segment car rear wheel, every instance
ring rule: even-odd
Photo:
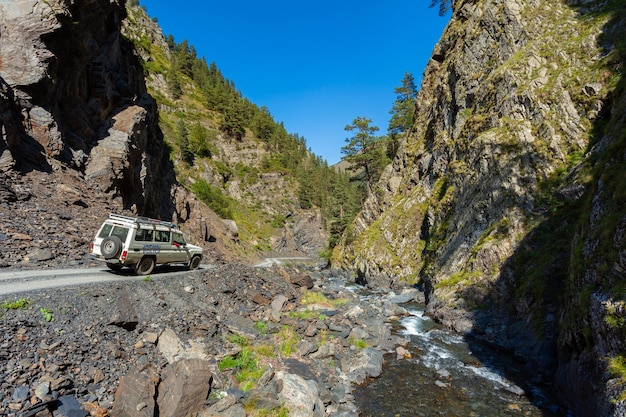
[[[188,266],[190,270],[197,269],[199,266],[201,262],[201,257],[199,256],[194,256],[189,263],[189,266]]]
[[[149,256],[145,256],[135,265],[134,270],[136,274],[141,275],[146,275],[150,274],[153,270],[155,266],[155,260],[154,258]]]
[[[108,236],[102,240],[100,247],[101,249],[101,253],[105,259],[110,259],[118,257],[120,253],[122,246],[121,240],[116,236]]]

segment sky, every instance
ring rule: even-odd
[[[304,137],[309,148],[332,165],[340,161],[342,148],[353,133],[344,130],[357,116],[372,119],[371,125],[379,128],[378,135],[386,134],[392,106],[396,99],[395,88],[400,86],[405,73],[411,73],[419,90],[423,72],[450,16],[439,17],[437,7],[429,8],[431,0],[305,0],[301,1],[269,0],[233,0],[223,1],[189,0],[178,2],[162,0],[140,0],[140,4],[146,8],[150,17],[156,18],[165,36],[171,34],[177,43],[187,40],[195,49],[198,57],[204,57],[209,64],[213,62],[244,96],[259,107],[266,106],[276,122],[283,122],[287,132]]]

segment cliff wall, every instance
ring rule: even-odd
[[[562,398],[579,415],[611,415],[624,407],[624,379],[610,364],[622,363],[624,348],[624,303],[626,207],[624,203],[625,177],[624,82],[621,77],[625,53],[620,34],[625,32],[624,7],[620,2],[516,0],[453,1],[453,15],[426,68],[416,104],[417,115],[414,127],[334,254],[334,265],[358,269],[363,279],[377,286],[397,281],[419,282],[427,290],[428,311],[443,323],[463,333],[492,341],[524,358],[537,379],[561,387]]]
[[[146,93],[143,70],[133,52],[132,45],[120,33],[121,23],[125,16],[124,4],[102,0],[42,2],[33,0],[0,3],[0,20],[2,24],[0,76],[2,80],[2,136],[0,140],[1,170],[7,173],[11,167],[23,172],[33,171],[56,172],[66,169],[78,171],[98,191],[120,199],[124,208],[150,214],[171,214],[172,207],[162,207],[173,179],[157,121],[155,101]]]

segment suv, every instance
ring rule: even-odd
[[[120,270],[125,266],[130,267],[139,275],[147,275],[152,272],[156,264],[168,264],[179,263],[186,264],[189,269],[197,269],[202,259],[202,248],[185,242],[183,233],[173,223],[142,217],[133,217],[115,214],[110,214],[108,219],[104,221],[90,246],[90,258],[105,262],[111,270]]]

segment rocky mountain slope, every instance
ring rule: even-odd
[[[267,170],[260,174],[258,167],[264,157],[275,158],[275,153],[260,146],[258,140],[249,129],[238,141],[215,129],[215,120],[225,117],[219,113],[202,110],[189,94],[177,100],[169,98],[162,73],[151,72],[150,62],[158,58],[169,65],[168,45],[159,28],[138,5],[126,7],[126,3],[95,0],[76,2],[21,0],[0,5],[0,19],[3,28],[0,46],[0,133],[0,208],[3,222],[0,261],[5,266],[27,266],[36,259],[23,243],[37,242],[49,257],[65,257],[74,250],[85,251],[97,225],[112,211],[177,221],[194,242],[202,244],[212,257],[255,258],[273,250],[315,257],[325,247],[328,238],[318,210],[302,210],[296,193],[298,181],[284,172]],[[174,113],[202,122],[213,139],[214,158],[198,159],[190,166],[181,162],[179,153],[173,152],[173,127],[169,124]],[[238,223],[215,212],[194,195],[193,184],[199,180],[221,187],[224,200],[238,203]],[[77,243],[70,249],[57,245],[59,230],[65,230],[70,223]],[[152,48],[160,48],[151,57],[138,45],[149,37]],[[192,91],[198,87],[189,80],[185,90]]]
[[[454,0],[453,15],[426,68],[416,106],[415,125],[333,256],[335,265],[357,265],[364,280],[383,284],[396,280],[419,282],[426,287],[430,313],[446,324],[462,332],[487,338],[522,357],[538,370],[538,377],[556,384],[564,399],[580,415],[622,415],[625,406],[625,269],[626,265],[625,146],[624,42],[621,37],[626,27],[626,13],[620,1]]]

